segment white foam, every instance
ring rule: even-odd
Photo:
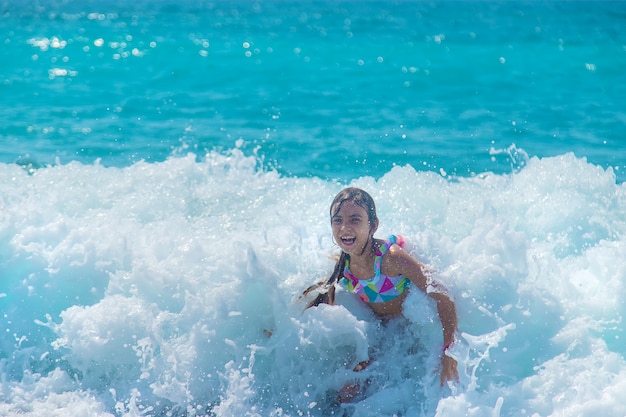
[[[261,168],[256,158],[234,150],[228,153],[211,153],[200,159],[192,155],[152,164],[141,162],[124,169],[74,163],[39,169],[30,174],[14,165],[0,164],[0,263],[2,270],[0,298],[5,324],[0,341],[0,414],[10,416],[92,415],[97,416],[217,415],[280,416],[323,415],[345,411],[351,415],[468,416],[624,416],[626,409],[620,396],[626,387],[626,371],[623,324],[626,266],[626,188],[612,174],[570,154],[544,159],[531,158],[515,174],[452,178],[398,166],[379,179],[359,178],[352,184],[368,189],[377,201],[380,220],[379,237],[398,232],[409,240],[411,249],[449,289],[457,302],[462,341],[452,352],[460,360],[461,383],[440,390],[435,374],[441,342],[436,313],[428,298],[413,292],[405,304],[406,318],[384,327],[346,293],[337,293],[343,305],[302,311],[301,290],[330,273],[334,251],[328,221],[328,204],[342,185],[313,178],[287,178]],[[356,404],[340,406],[330,404],[344,382],[370,379],[366,397]],[[377,360],[362,373],[353,373],[352,366],[372,354]]]

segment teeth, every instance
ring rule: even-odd
[[[349,244],[354,243],[356,239],[357,238],[343,238],[341,239],[344,243]]]

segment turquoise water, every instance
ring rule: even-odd
[[[0,1],[0,312],[0,416],[61,417],[322,416],[623,417],[626,413],[626,353],[623,317],[626,312],[626,82],[626,2],[552,2],[202,1]],[[381,222],[377,237],[401,233],[409,243],[407,249],[447,286],[457,306],[460,330],[453,353],[459,360],[460,382],[440,388],[436,373],[442,341],[434,305],[416,291],[409,293],[402,318],[383,325],[345,292],[338,291],[339,305],[303,311],[302,290],[330,273],[337,248],[332,242],[327,214],[331,199],[345,184],[365,188],[375,197]],[[338,406],[332,402],[338,389],[357,378],[372,384],[357,403]],[[358,375],[350,369],[373,353],[376,361]]]
[[[553,156],[571,152],[605,168],[612,167],[622,182],[626,144],[625,88],[626,42],[624,2],[298,2],[234,3],[143,1],[124,6],[121,2],[44,2],[38,6],[7,3],[3,8],[2,88],[1,161],[43,165],[76,160],[89,164],[99,157],[106,166],[127,166],[139,160],[161,161],[174,152],[232,149],[240,139],[249,153],[256,148],[266,163],[285,174],[347,180],[365,175],[380,176],[394,165],[410,164],[418,169],[442,169],[450,174],[466,176],[488,171],[509,172],[511,167],[507,158],[493,158],[489,149],[505,149],[514,144],[532,156]]]

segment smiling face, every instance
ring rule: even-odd
[[[333,237],[342,250],[348,254],[353,255],[358,255],[362,254],[365,247],[370,241],[378,225],[377,220],[371,221],[368,215],[368,211],[353,199],[340,201],[334,204],[331,211],[332,215],[331,222]]]

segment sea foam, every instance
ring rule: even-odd
[[[431,299],[413,290],[406,301],[404,317],[383,324],[345,292],[338,292],[339,305],[303,311],[302,289],[329,275],[337,252],[330,235],[328,204],[345,184],[313,178],[286,177],[263,167],[258,158],[235,150],[171,158],[159,163],[139,162],[124,168],[74,162],[27,171],[14,164],[0,164],[0,300],[4,326],[0,343],[0,414],[8,416],[294,416],[348,415],[361,416],[624,416],[626,372],[623,323],[626,269],[626,190],[610,169],[605,170],[571,154],[542,159],[530,158],[513,174],[452,177],[399,165],[378,178],[362,177],[349,183],[367,189],[377,202],[381,223],[377,236],[401,233],[409,242],[408,250],[425,264],[456,300],[459,318],[459,340],[452,352],[460,362],[461,382],[440,388],[436,372],[442,343],[440,325]],[[366,390],[356,403],[336,405],[336,393],[347,381],[360,381]],[[372,356],[377,360],[361,374],[352,372],[353,365]]]

